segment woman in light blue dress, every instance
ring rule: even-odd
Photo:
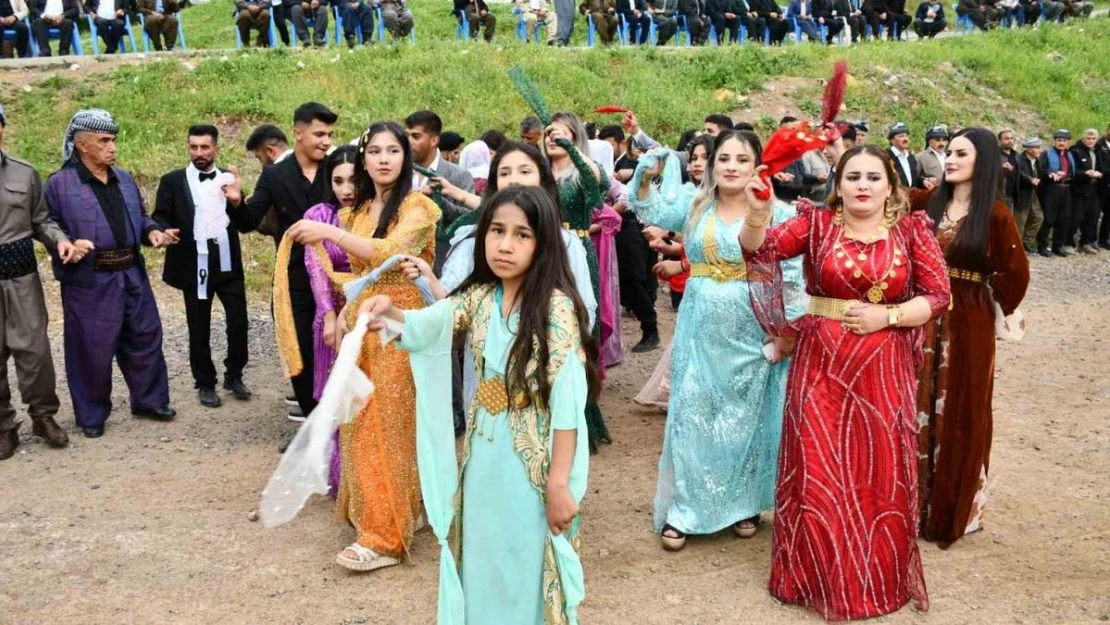
[[[585,404],[597,393],[597,375],[588,358],[597,354],[586,329],[586,310],[574,287],[560,235],[560,220],[555,198],[535,187],[510,187],[493,196],[479,218],[473,272],[451,296],[426,309],[400,312],[387,299],[368,302],[360,311],[402,322],[400,347],[410,352],[417,393],[417,443],[421,484],[429,519],[442,548],[438,625],[577,625],[577,607],[584,597],[583,571],[578,554],[578,506],[585,493],[589,459]],[[452,339],[465,332],[467,349],[475,355],[475,370],[480,383],[469,409],[463,452],[461,499],[454,498],[458,488],[448,380]],[[461,517],[460,576],[446,540],[453,516]],[[372,321],[370,329],[384,326]]]
[[[643,223],[684,234],[690,275],[679,311],[673,344],[670,399],[654,509],[654,529],[661,533],[664,549],[681,550],[688,534],[705,535],[730,527],[740,538],[755,535],[761,510],[772,509],[790,344],[765,336],[751,309],[747,275],[737,237],[749,206],[747,186],[759,164],[761,145],[753,133],[731,130],[717,137],[701,188],[682,187],[676,157],[658,152],[642,157],[629,187],[630,206]],[[802,294],[800,265],[793,263],[782,268],[788,292]],[[793,215],[793,208],[780,202],[775,206],[774,224]],[[789,312],[801,314],[800,302],[790,302]]]

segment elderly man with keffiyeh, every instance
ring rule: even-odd
[[[132,415],[162,421],[172,420],[176,413],[170,406],[167,369],[162,350],[162,325],[139,246],[163,247],[177,243],[177,230],[163,230],[146,214],[143,199],[131,175],[115,166],[118,127],[108,112],[96,109],[78,111],[69,124],[63,142],[63,167],[48,179],[45,194],[50,216],[72,240],[88,240],[93,249],[79,262],[66,265],[54,260],[54,274],[61,284],[63,306],[66,372],[77,424],[88,438],[100,437],[111,410],[112,361],[115,357],[129,388]]]

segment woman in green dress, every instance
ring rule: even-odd
[[[424,310],[400,311],[385,296],[367,301],[359,311],[370,316],[370,330],[388,330],[390,322],[402,324],[400,347],[409,351],[417,388],[417,436],[421,483],[429,519],[442,547],[439,625],[485,624],[544,625],[577,623],[577,608],[584,596],[582,568],[578,554],[578,507],[585,492],[589,456],[586,437],[585,406],[597,394],[596,345],[585,330],[586,312],[574,286],[561,236],[559,211],[550,195],[534,187],[510,187],[491,198],[479,221],[472,274],[447,298]],[[450,406],[450,388],[441,382],[449,372],[452,339],[465,332],[480,383],[469,412],[463,452],[462,495],[456,503],[457,480]],[[445,542],[456,506],[461,507],[461,577]]]
[[[584,156],[590,153],[585,127],[579,118],[572,113],[560,112],[552,115],[552,122],[544,132],[543,151],[549,162],[559,187],[559,206],[562,216],[562,226],[579,237],[586,251],[595,301],[600,301],[599,261],[596,249],[590,236],[594,229],[601,230],[593,222],[594,213],[602,208],[602,202],[609,190],[609,179],[599,167]],[[611,438],[597,402],[590,402],[586,408],[590,448],[592,452],[596,452],[598,442],[611,443]],[[600,339],[600,326],[596,323],[590,331],[595,340]],[[564,140],[573,142],[573,150],[559,144]]]

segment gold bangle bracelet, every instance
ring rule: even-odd
[[[765,220],[761,223],[757,224],[745,219],[744,225],[748,227],[754,229],[760,229],[764,228],[767,224],[767,220]]]

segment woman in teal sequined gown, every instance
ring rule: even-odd
[[[790,346],[774,341],[775,365],[763,353],[767,338],[753,314],[738,235],[746,213],[745,187],[759,161],[760,145],[754,134],[730,131],[718,137],[702,188],[681,187],[676,156],[671,156],[657,189],[650,184],[660,171],[656,163],[663,155],[650,154],[642,158],[629,187],[630,206],[644,223],[684,233],[690,275],[679,311],[673,344],[670,399],[654,507],[654,528],[663,534],[664,548],[681,549],[687,534],[711,534],[731,526],[739,537],[754,535],[760,511],[772,508],[788,365],[785,356]],[[787,262],[782,269],[788,292],[803,294],[800,264]],[[792,217],[793,207],[777,202],[773,224]],[[800,301],[788,302],[791,313],[801,314]]]
[[[575,115],[568,113],[555,113],[544,137],[544,154],[549,160],[559,188],[559,204],[565,226],[579,237],[586,251],[595,300],[600,301],[599,257],[590,235],[594,212],[602,208],[602,198],[608,194],[609,182],[604,172],[594,164],[587,161],[584,155],[589,153],[584,126]],[[596,453],[598,442],[610,443],[611,439],[598,404],[594,401],[587,404],[586,413],[589,435],[590,451]],[[562,139],[572,141],[575,149],[566,149],[555,142]],[[600,339],[600,327],[596,322],[591,332],[595,340]]]

